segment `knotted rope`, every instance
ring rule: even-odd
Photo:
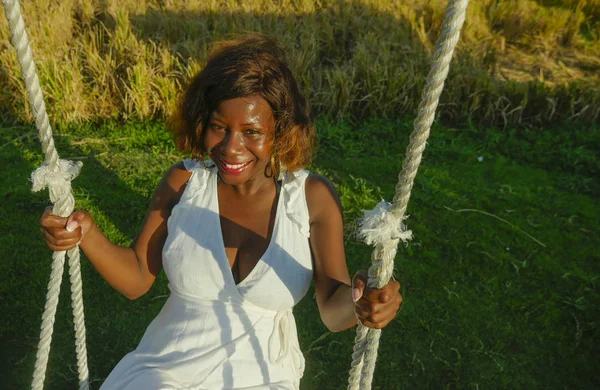
[[[374,210],[366,212],[359,229],[359,235],[366,243],[375,245],[371,258],[372,264],[368,272],[368,286],[372,288],[381,288],[389,282],[393,272],[393,262],[399,241],[405,242],[412,238],[412,233],[406,229],[402,221],[406,218],[405,213],[413,184],[429,135],[430,129],[449,68],[454,49],[459,39],[460,31],[464,22],[468,0],[450,0],[447,6],[441,34],[437,42],[431,69],[427,77],[422,99],[418,109],[418,116],[414,123],[414,129],[410,136],[410,141],[396,187],[396,193],[393,199],[393,205],[382,201]],[[348,390],[370,390],[372,382],[381,330],[368,328],[359,323],[352,358]]]
[[[33,191],[39,191],[48,187],[54,214],[67,218],[73,211],[75,203],[71,188],[71,181],[79,174],[82,164],[59,159],[54,143],[53,136],[34,63],[18,0],[3,0],[4,11],[8,21],[11,33],[11,41],[16,50],[39,135],[46,161],[32,174]],[[32,384],[32,389],[42,389],[48,361],[56,311],[58,303],[66,252],[53,252],[52,267],[44,311],[42,317],[41,333],[37,352]],[[89,388],[83,302],[79,247],[68,250],[70,280],[76,344],[77,361],[80,390]]]

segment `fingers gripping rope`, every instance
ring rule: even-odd
[[[59,159],[54,143],[52,133],[32,55],[18,0],[3,0],[4,11],[8,21],[12,37],[11,41],[16,50],[35,120],[45,159],[45,163],[32,174],[33,191],[39,191],[48,187],[51,201],[53,202],[53,213],[65,217],[70,215],[74,208],[74,199],[71,188],[71,181],[79,174],[82,164]],[[51,342],[66,253],[62,251],[53,253],[52,267],[42,320],[40,339],[37,352],[32,384],[32,389],[43,389]],[[86,337],[82,296],[82,285],[80,267],[80,249],[76,247],[68,251],[72,301],[76,342],[76,350],[80,389],[89,389],[89,376],[87,364]]]
[[[373,210],[365,212],[365,218],[362,219],[358,235],[370,244],[375,244],[371,259],[372,265],[369,270],[368,287],[380,288],[386,285],[392,276],[394,259],[399,240],[405,241],[412,239],[412,233],[406,230],[403,222],[414,179],[421,161],[440,96],[449,69],[449,65],[465,19],[468,0],[450,0],[447,7],[440,37],[437,42],[431,70],[428,74],[413,131],[410,136],[410,141],[396,187],[396,193],[392,205],[381,203]],[[348,386],[349,390],[369,390],[371,387],[381,330],[368,328],[359,324],[356,335]]]

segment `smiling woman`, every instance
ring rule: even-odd
[[[41,220],[45,240],[53,250],[67,250],[78,242],[94,267],[115,289],[132,299],[146,294],[162,268],[166,273],[171,293],[164,307],[147,329],[137,348],[122,359],[103,384],[103,389],[298,389],[304,369],[304,358],[300,351],[292,309],[305,295],[313,280],[321,319],[332,332],[356,326],[357,320],[369,328],[383,328],[394,318],[402,300],[397,282],[391,281],[380,289],[369,288],[363,275],[350,279],[345,259],[341,206],[333,186],[328,179],[302,170],[310,161],[315,131],[310,108],[289,69],[280,45],[262,35],[251,35],[217,45],[204,69],[192,80],[170,122],[179,149],[192,153],[192,158],[175,165],[166,173],[156,191],[140,233],[130,248],[119,247],[109,241],[87,212],[78,211],[65,219],[46,211]]]

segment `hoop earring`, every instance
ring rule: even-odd
[[[269,178],[273,178],[278,179],[279,173],[279,165],[280,165],[275,153],[273,153],[269,162],[265,168],[265,176]]]

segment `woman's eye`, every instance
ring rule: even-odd
[[[209,129],[214,130],[224,130],[224,127],[217,124],[212,123],[210,124],[209,125]]]
[[[245,134],[251,136],[257,136],[263,133],[255,129],[249,129],[245,131]]]

